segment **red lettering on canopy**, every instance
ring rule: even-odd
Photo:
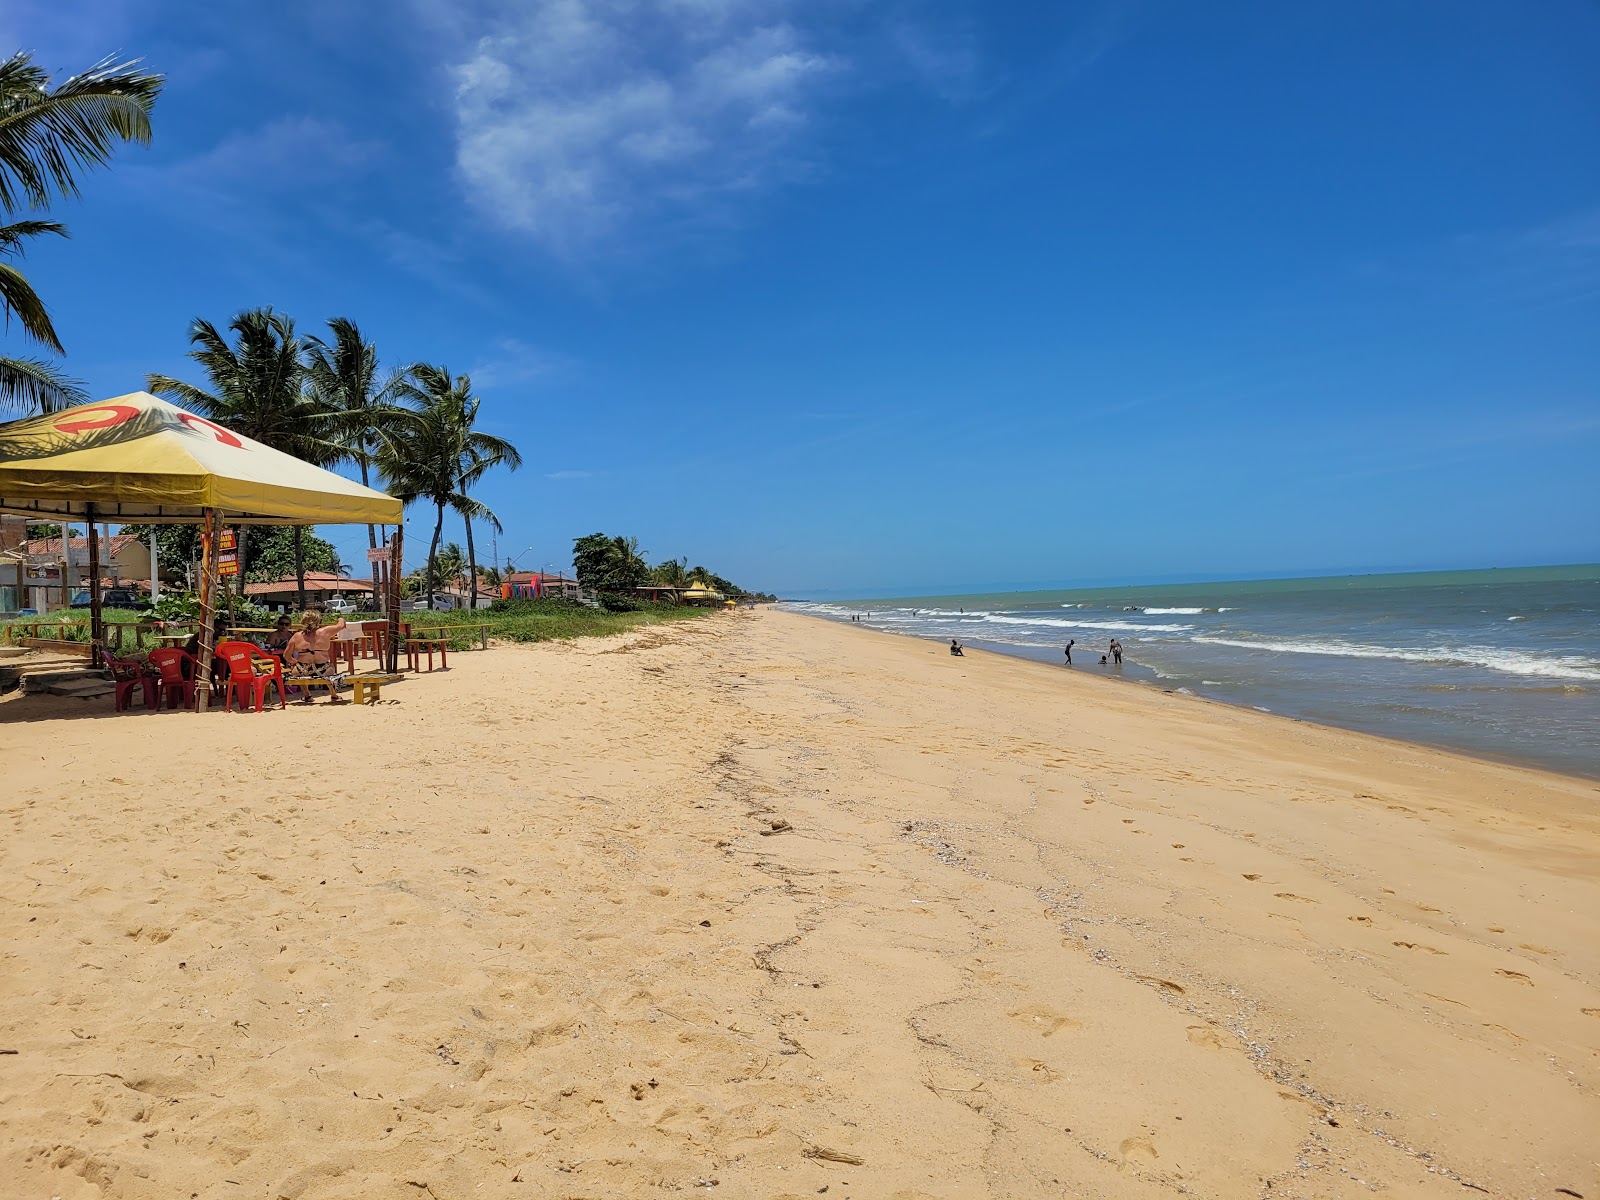
[[[89,430],[111,428],[131,420],[138,415],[139,410],[131,406],[112,404],[106,404],[77,410],[71,418],[54,422],[54,428],[60,432],[73,433]],[[83,419],[83,415],[90,412],[111,414],[107,417],[92,419]]]
[[[243,448],[243,444],[236,435],[222,427],[188,412],[182,412],[178,415],[180,420],[189,425],[203,428],[212,432],[217,441],[223,444],[237,448]]]

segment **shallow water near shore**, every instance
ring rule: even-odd
[[[959,639],[971,646],[1064,665],[1063,645],[1074,638],[1074,670],[1100,672],[1292,717],[1515,761],[1570,774],[1600,778],[1600,566],[1582,566],[917,597],[845,602],[791,602],[790,610],[931,640]],[[1098,665],[1113,637],[1125,648],[1122,668]]]

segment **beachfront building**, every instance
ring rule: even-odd
[[[464,610],[470,607],[477,609],[486,609],[500,597],[500,593],[481,584],[476,591],[476,595],[469,600],[468,591],[463,578],[437,590],[433,596],[435,610]],[[428,608],[427,595],[423,594],[415,598],[411,606],[415,609]]]
[[[64,558],[62,538],[26,539],[26,521],[8,521],[0,533],[0,552],[5,555],[4,567],[0,567],[0,610],[13,611],[26,607],[42,613],[69,604],[74,593],[88,586],[89,547],[87,537],[68,538]],[[143,588],[149,579],[150,561],[149,548],[132,535],[119,534],[100,540],[100,572],[102,586],[136,585]]]
[[[560,573],[549,573],[537,571],[508,572],[502,576],[500,594],[502,599],[523,598],[537,598],[547,596],[559,596],[574,600],[581,598],[577,580]]]
[[[320,605],[336,599],[354,600],[364,611],[373,609],[375,590],[373,580],[352,578],[332,573],[308,571],[304,574],[307,605]],[[244,590],[245,596],[255,603],[268,607],[293,608],[298,602],[298,586],[296,577],[292,575],[277,580],[246,583]]]

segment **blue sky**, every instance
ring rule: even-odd
[[[151,370],[187,378],[186,323],[270,303],[314,333],[333,314],[355,318],[388,362],[426,360],[474,375],[487,427],[519,445],[527,466],[489,479],[481,495],[505,522],[498,549],[524,566],[567,563],[572,537],[598,530],[636,535],[653,559],[684,555],[748,586],[796,595],[916,593],[1357,570],[1496,566],[1600,560],[1600,8],[1583,0],[1213,4],[723,0],[406,0],[199,6],[168,0],[11,1],[0,12],[0,49],[26,48],[64,72],[119,50],[169,74],[149,150],[127,150],[60,211],[74,238],[35,250],[25,265],[53,308],[73,372],[101,396],[136,390]],[[356,560],[363,531],[323,529]]]

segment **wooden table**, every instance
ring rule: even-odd
[[[436,648],[440,655],[441,669],[448,670],[447,646],[449,638],[426,635],[407,637],[406,646],[409,670],[421,671],[420,663],[421,655],[424,651],[428,655],[429,671],[433,670],[433,655]]]
[[[486,623],[480,624],[473,623],[456,625],[417,627],[413,628],[413,635],[437,638],[447,638],[459,630],[477,630],[480,640],[480,648],[484,650],[488,648],[488,635],[491,625]]]

